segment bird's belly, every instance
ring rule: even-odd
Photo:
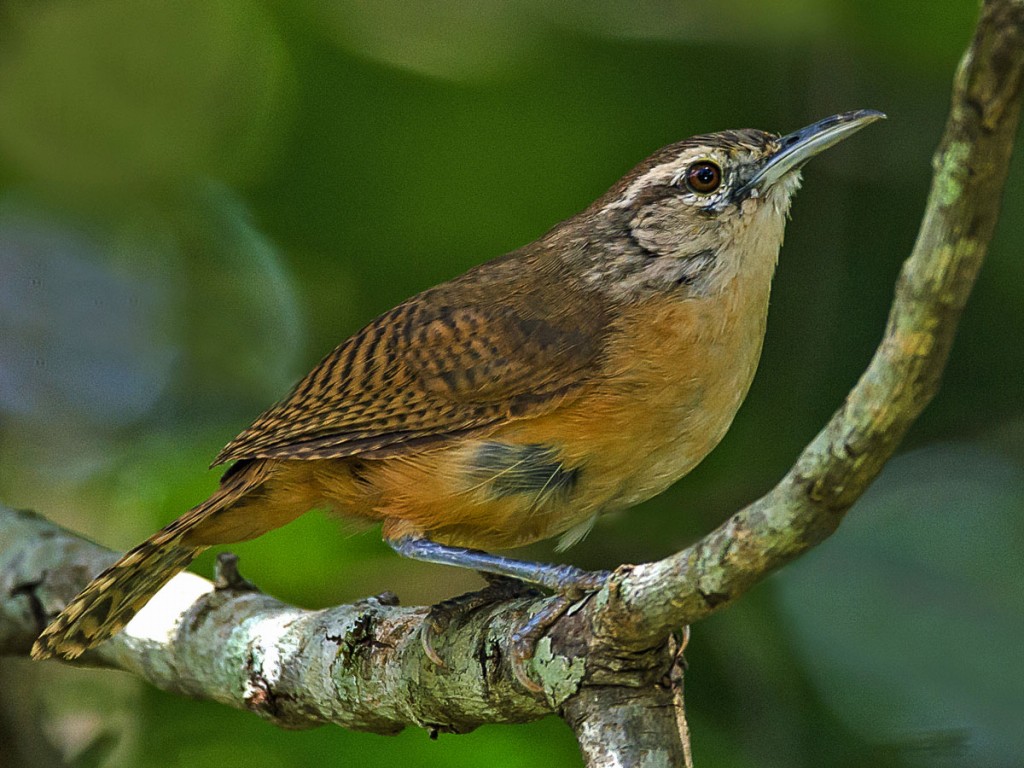
[[[441,543],[489,549],[514,547],[555,536],[580,526],[597,514],[634,505],[659,493],[696,466],[722,439],[748,390],[760,352],[764,318],[749,328],[711,317],[713,306],[703,312],[699,301],[682,306],[672,305],[662,313],[644,311],[645,334],[622,334],[620,347],[611,347],[606,369],[577,396],[545,415],[509,421],[485,435],[462,439],[435,451],[362,462],[358,483],[347,481],[324,494],[334,507],[383,520],[386,538],[420,534]]]
[[[659,333],[630,335],[639,341],[621,353],[623,361],[608,384],[578,404],[575,448],[593,475],[601,475],[605,481],[597,483],[594,502],[604,511],[630,507],[659,493],[692,470],[723,438],[749,389],[760,355],[764,329],[764,314],[755,310],[746,317],[720,313],[723,301],[705,304],[668,305],[660,316]],[[643,315],[648,318],[659,316],[648,311]]]
[[[617,466],[628,468],[622,475],[618,486],[605,504],[607,510],[620,509],[635,505],[660,493],[689,472],[713,450],[724,436],[730,425],[746,390],[722,387],[715,391],[687,391],[682,393],[677,407],[663,410],[660,419],[647,424],[643,433],[620,447],[624,454]]]

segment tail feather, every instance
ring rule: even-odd
[[[31,657],[38,660],[56,656],[73,659],[115,634],[174,576],[189,565],[196,556],[207,548],[204,544],[184,543],[188,534],[219,512],[234,504],[264,481],[270,470],[269,462],[255,461],[240,463],[226,474],[219,489],[210,498],[170,524],[130,551],[91,581],[44,630],[32,646]]]
[[[116,633],[174,576],[186,567],[205,547],[181,546],[163,530],[131,550],[122,558],[95,578],[82,592],[77,595],[49,625],[34,643],[31,654],[35,660],[56,656],[73,659]]]

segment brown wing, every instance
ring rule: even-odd
[[[508,420],[546,412],[573,394],[588,371],[596,366],[607,323],[602,303],[581,289],[560,261],[515,252],[414,297],[380,317],[335,349],[279,403],[263,414],[217,456],[214,464],[242,458],[337,458],[354,455],[383,456],[425,447]]]

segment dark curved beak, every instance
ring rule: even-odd
[[[774,183],[786,174],[800,168],[810,159],[870,124],[887,116],[883,113],[875,110],[857,110],[831,116],[783,137],[779,139],[780,149],[768,159],[755,175],[733,194],[737,197],[754,195]]]

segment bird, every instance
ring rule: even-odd
[[[858,110],[834,115],[786,136],[748,128],[699,135],[665,146],[640,163],[582,212],[558,224],[535,241],[422,292],[381,315],[327,354],[287,395],[223,448],[211,466],[232,462],[212,495],[134,548],[93,579],[45,628],[32,647],[33,658],[75,658],[115,634],[176,574],[208,547],[252,539],[317,508],[381,523],[382,538],[400,554],[420,560],[463,567],[577,596],[599,588],[608,573],[516,559],[492,553],[559,536],[563,548],[581,539],[601,514],[626,509],[656,495],[692,470],[722,440],[750,387],[762,350],[771,287],[791,203],[806,161],[885,115],[875,110]]]

